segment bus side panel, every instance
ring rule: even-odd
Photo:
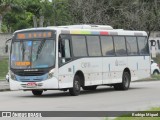
[[[138,65],[138,72],[139,70],[138,75],[139,79],[144,79],[150,77],[150,65],[151,67],[150,62],[150,56],[142,56],[139,58]]]
[[[125,68],[128,68],[128,57],[126,56],[122,56],[124,57],[115,57],[113,63],[114,61],[114,65],[113,78],[112,83],[121,83],[122,81],[123,72]]]
[[[81,67],[83,67],[84,72],[87,74],[88,78],[87,78],[90,82],[88,85],[86,82],[88,81],[85,81],[85,85],[85,86],[90,85],[96,85],[103,84],[102,79],[102,57],[93,57],[89,58],[86,58],[82,59],[81,63]]]
[[[60,67],[58,73],[59,71],[59,86],[60,90],[62,88],[69,88],[73,87],[74,72],[74,66],[70,63],[67,64]]]
[[[73,87],[73,80],[76,73],[76,72],[81,71],[84,75],[84,80],[85,78],[84,85],[86,86],[102,84],[102,59],[101,57],[97,58],[99,57],[95,58],[81,58],[70,62],[64,65],[59,68],[59,88],[66,88]]]
[[[124,69],[127,68],[130,70],[131,78],[132,81],[140,79],[144,79],[145,78],[150,77],[150,57],[148,56],[131,56],[127,57],[111,57],[103,58],[103,84],[119,83],[122,82],[122,77]]]
[[[128,63],[129,67],[131,70],[131,78],[132,76],[131,80],[133,81],[141,79],[144,79],[150,77],[150,56],[134,56],[136,57],[132,56],[134,57],[128,57]]]
[[[131,77],[131,81],[139,79],[138,78],[138,72],[139,72],[137,68],[137,64],[139,60],[139,56],[132,56],[128,57],[128,67],[130,70]]]
[[[105,57],[104,56],[102,65],[103,77],[103,84],[107,84],[112,83],[114,76],[114,71],[115,61],[115,57]]]

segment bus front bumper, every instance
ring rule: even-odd
[[[10,82],[10,90],[34,90],[32,89],[44,90],[59,89],[58,79],[54,77],[51,79],[49,79],[38,82],[22,82],[10,79],[9,84]]]

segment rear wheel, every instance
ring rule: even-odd
[[[114,85],[114,89],[119,90],[128,90],[130,85],[130,74],[128,72],[124,72],[123,75],[122,79],[122,83],[119,83]]]
[[[37,96],[42,95],[43,91],[44,90],[32,90],[33,95]]]
[[[74,96],[78,96],[80,93],[81,87],[80,83],[80,79],[79,76],[76,75],[74,78],[73,83],[73,88],[71,88],[69,89],[70,95]]]
[[[86,86],[82,87],[84,91],[85,90],[96,90],[97,86],[96,85],[94,86]]]

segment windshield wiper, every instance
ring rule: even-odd
[[[25,47],[24,49],[24,44],[21,40],[21,44],[23,45],[21,45],[22,57],[22,61],[24,61],[24,55]]]
[[[44,41],[43,39],[38,47],[36,58],[37,60],[38,58],[38,57],[41,52],[45,42],[46,42],[45,38]]]

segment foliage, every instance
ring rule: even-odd
[[[2,58],[4,59],[0,59],[0,80],[5,78],[6,73],[7,75],[8,69],[8,58]]]
[[[21,14],[23,11],[22,5],[20,1],[16,0],[1,0],[0,3],[0,33],[2,30],[2,24],[6,24],[4,23],[3,22],[4,17],[7,13],[8,15],[8,12],[12,12],[12,14],[16,14],[14,13],[19,14]]]
[[[129,29],[136,30],[145,30],[147,31],[158,30],[160,29],[159,25],[160,23],[160,8],[157,7],[160,3],[158,0],[133,0],[135,1],[127,0],[99,0],[101,1],[95,0],[71,0],[70,4],[72,4],[73,8],[71,13],[75,18],[75,22],[82,23],[86,23],[93,24],[91,23],[98,24],[107,24],[111,25],[115,28]]]
[[[157,53],[156,58],[151,58],[154,59],[155,62],[159,65],[160,65],[160,54],[158,54]]]
[[[151,75],[151,79],[156,80],[160,80],[160,75],[159,74],[157,75]]]
[[[160,30],[160,8],[157,6],[160,6],[160,0],[133,0],[135,1],[129,0],[51,0],[36,0],[0,0],[0,16],[2,16],[3,23],[0,18],[0,25],[3,24],[3,29],[2,27],[3,32],[12,32],[18,29],[22,29],[27,28],[34,27],[34,22],[36,21],[37,26],[43,25],[44,26],[77,24],[108,24],[116,28],[120,29],[143,30],[147,31],[150,33],[151,31]],[[44,17],[44,20],[40,19]]]

